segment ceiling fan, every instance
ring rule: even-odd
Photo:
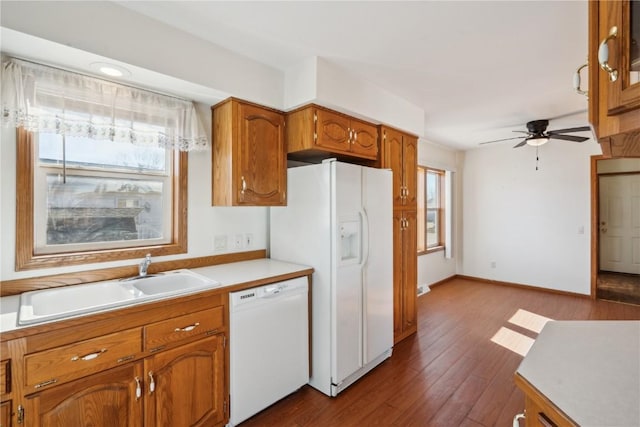
[[[527,134],[522,141],[517,144],[513,148],[521,147],[527,144],[536,147],[546,143],[551,139],[557,139],[581,143],[591,138],[585,137],[570,135],[566,135],[566,133],[580,132],[590,130],[590,126],[584,126],[571,128],[546,131],[549,121],[550,120],[536,120],[526,123],[527,131],[513,131]],[[480,143],[480,145],[504,141],[523,138],[520,136],[515,137],[490,141]]]

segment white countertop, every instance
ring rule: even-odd
[[[525,379],[556,406],[579,425],[584,427],[625,426],[640,426],[640,321],[555,321],[547,323],[516,372]]]
[[[216,289],[266,280],[280,276],[298,273],[310,269],[311,267],[265,258],[259,259],[190,269],[190,270],[219,282],[221,286]],[[20,302],[20,295],[0,297],[0,332],[6,332],[28,327],[33,325],[19,325],[17,321]],[[101,310],[73,317],[87,316],[107,310]],[[125,308],[127,305],[109,309],[113,310]],[[57,321],[37,323],[40,325]]]

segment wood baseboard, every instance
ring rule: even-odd
[[[86,283],[130,277],[138,275],[138,269],[137,265],[83,271],[77,272],[10,280],[0,281],[0,296],[6,296],[18,294],[29,291]],[[154,262],[149,267],[148,273],[156,273],[186,268],[187,269],[264,258],[266,257],[266,249],[251,251],[192,258]]]
[[[451,280],[455,278],[473,281],[483,283],[504,286],[525,289],[540,291],[559,295],[563,295],[586,298],[589,299],[592,297],[589,295],[566,291],[564,291],[535,286],[516,283],[492,280],[473,276],[461,275],[457,275],[454,277],[446,280]]]
[[[438,286],[439,286],[457,278],[461,276],[455,275],[453,275],[446,278],[429,285],[426,285],[431,289]]]

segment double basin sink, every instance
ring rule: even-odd
[[[83,314],[185,294],[218,287],[220,283],[186,269],[182,269],[148,276],[119,280],[115,280],[50,289],[27,292],[21,295],[18,321],[19,325],[28,325],[56,319],[62,319]]]

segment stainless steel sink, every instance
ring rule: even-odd
[[[37,323],[57,319],[62,319],[79,315],[138,303],[151,301],[178,295],[191,293],[220,286],[220,283],[188,270],[176,270],[167,273],[124,281],[116,280],[28,292],[21,294],[18,323],[22,325]]]

